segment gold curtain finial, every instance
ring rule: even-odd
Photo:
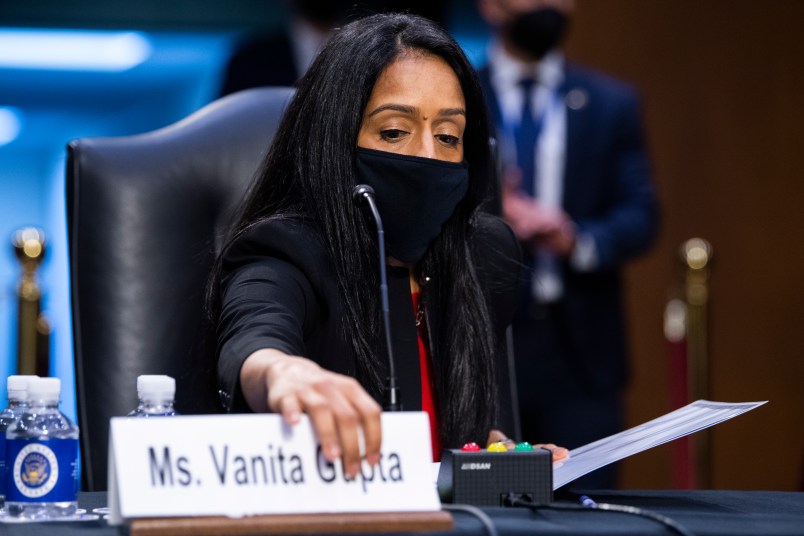
[[[712,256],[712,247],[706,240],[699,238],[691,238],[682,244],[681,253],[683,259],[688,268],[692,270],[700,270],[706,268]]]
[[[709,278],[713,252],[711,244],[704,239],[695,237],[685,241],[681,246],[680,251],[682,262],[686,268],[685,281],[685,294],[687,307],[686,326],[688,385],[688,395],[690,400],[711,399],[710,386],[710,376],[711,372],[708,342],[708,304],[710,299]],[[699,488],[710,488],[712,483],[712,457],[710,436],[708,431],[703,431],[694,437],[697,480]]]
[[[30,227],[20,229],[15,232],[13,239],[13,244],[16,255],[18,259],[26,268],[30,267],[34,270],[39,266],[44,258],[45,252],[45,236],[43,230],[36,228]]]
[[[41,290],[36,279],[36,273],[45,257],[46,251],[46,241],[44,232],[37,228],[30,227],[17,230],[14,234],[12,241],[15,254],[22,267],[22,274],[18,287],[18,323],[17,374],[36,374],[42,376],[49,376],[49,339],[50,329],[47,321],[41,313]]]

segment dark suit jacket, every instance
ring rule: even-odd
[[[658,210],[643,136],[639,103],[636,93],[626,85],[598,73],[568,65],[561,88],[567,108],[567,135],[562,208],[576,224],[579,232],[590,233],[596,242],[599,265],[593,272],[576,272],[568,262],[562,263],[564,298],[556,309],[562,317],[576,350],[570,357],[583,380],[595,389],[607,390],[620,387],[627,377],[627,357],[621,296],[620,268],[626,260],[646,250],[654,241],[658,228]],[[491,118],[500,117],[499,108],[491,83],[489,68],[485,67],[479,72]]]
[[[221,291],[222,305],[218,329],[218,375],[224,401],[230,411],[247,411],[239,386],[239,374],[243,361],[253,352],[262,348],[274,348],[290,354],[311,358],[328,370],[352,376],[356,376],[353,352],[344,335],[349,330],[345,323],[344,306],[330,259],[322,242],[315,231],[299,219],[271,219],[256,225],[230,247],[224,257]],[[512,319],[518,298],[518,277],[521,261],[519,247],[510,229],[498,218],[482,214],[476,218],[472,244],[478,271],[489,305],[499,346],[497,369],[501,411],[498,426],[505,430],[513,430],[511,393],[505,347],[505,331]],[[407,268],[389,268],[388,280],[393,346],[402,404],[405,410],[421,410],[421,387],[417,336]],[[385,352],[381,345],[377,353],[385,360]],[[431,329],[431,338],[438,337],[438,329]]]
[[[289,35],[284,33],[277,34],[252,36],[239,44],[227,65],[220,95],[224,96],[239,91],[251,88],[269,86],[289,87],[294,86],[301,75],[298,71],[294,61],[293,46]]]

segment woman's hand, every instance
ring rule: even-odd
[[[318,436],[325,458],[330,461],[342,458],[345,473],[353,477],[360,472],[361,459],[359,436],[362,430],[365,449],[365,460],[373,466],[379,461],[381,441],[380,407],[354,378],[328,371],[309,359],[289,355],[274,349],[262,349],[253,353],[245,360],[240,373],[240,382],[245,399],[252,410],[259,412],[276,412],[281,414],[286,422],[292,425],[298,423],[303,412],[308,415]]]
[[[487,441],[487,447],[493,443],[502,442],[508,450],[512,450],[516,447],[516,443],[505,435],[502,431],[496,429],[492,429],[489,433]]]
[[[565,461],[569,458],[569,450],[563,447],[556,446],[555,444],[549,443],[547,444],[536,444],[532,445],[534,449],[538,448],[542,448],[551,451],[552,455],[552,460],[555,467],[560,466]]]
[[[569,450],[551,443],[547,444],[534,444],[531,446],[535,449],[543,448],[552,452],[552,463],[560,465],[569,458]],[[516,447],[516,443],[499,430],[492,429],[489,434],[487,442],[487,446],[496,442],[502,442],[508,450],[512,450]]]

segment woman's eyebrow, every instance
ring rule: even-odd
[[[387,110],[391,110],[400,112],[409,115],[415,115],[417,109],[413,106],[398,104],[385,104],[378,107],[369,113],[369,117],[373,116],[379,113]]]
[[[390,110],[395,111],[409,115],[416,115],[418,110],[416,107],[407,105],[389,103],[379,106],[370,112],[367,116],[371,117],[384,111]],[[465,116],[467,112],[462,108],[446,108],[438,111],[438,116],[452,116],[461,115]]]
[[[450,116],[461,115],[466,116],[466,111],[462,108],[448,108],[439,110],[438,115],[441,116]]]

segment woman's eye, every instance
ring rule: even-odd
[[[406,132],[398,129],[387,129],[380,132],[382,139],[389,141],[396,141],[402,138],[405,133]]]
[[[459,142],[459,138],[455,136],[444,134],[437,136],[437,139],[446,145],[453,147],[457,146]]]

